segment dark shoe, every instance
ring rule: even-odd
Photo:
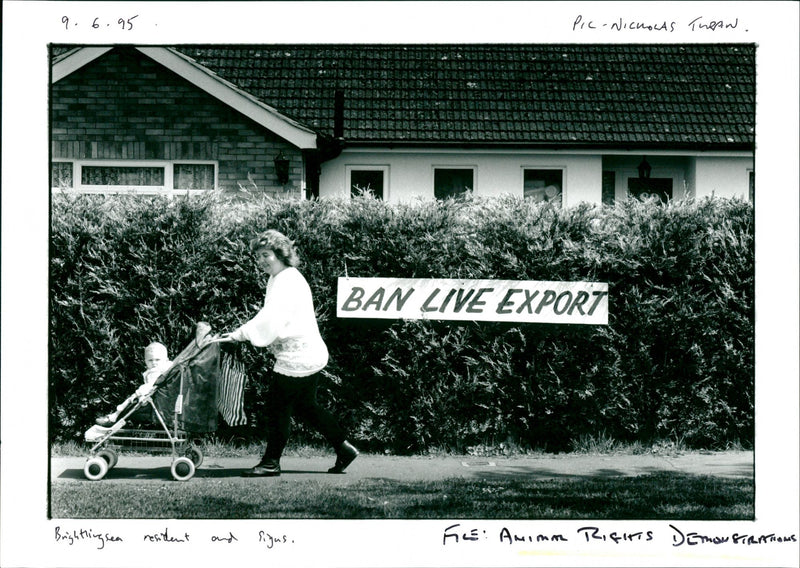
[[[100,426],[108,428],[114,425],[115,421],[111,419],[111,415],[104,415],[96,418],[96,424]]]
[[[337,458],[334,466],[327,471],[331,473],[339,474],[343,473],[347,466],[354,461],[359,454],[358,450],[348,442],[346,440],[337,450]]]
[[[265,460],[254,467],[243,471],[241,474],[242,477],[267,477],[280,476],[281,472],[279,462],[279,460]]]

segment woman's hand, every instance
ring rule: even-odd
[[[229,332],[223,334],[214,340],[216,342],[226,343],[230,343],[239,341],[235,336],[235,332]]]

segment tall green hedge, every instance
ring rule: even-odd
[[[78,439],[99,413],[107,411],[140,382],[142,348],[153,339],[163,341],[174,355],[191,340],[195,321],[208,321],[217,332],[229,331],[253,315],[263,300],[264,283],[247,252],[247,239],[266,228],[276,228],[295,240],[303,261],[301,268],[314,292],[321,329],[332,353],[321,395],[365,449],[403,453],[509,442],[524,448],[564,450],[579,436],[603,433],[625,442],[680,438],[688,446],[712,448],[754,440],[754,234],[752,206],[739,200],[680,201],[667,206],[630,200],[613,207],[585,206],[561,210],[510,197],[388,204],[372,199],[298,201],[263,199],[241,202],[215,195],[175,199],[125,196],[52,196],[50,350],[50,428],[52,440]],[[395,321],[337,319],[335,301],[337,277],[358,276],[600,281],[609,283],[609,326]],[[252,377],[247,398],[248,426],[233,429],[221,422],[218,436],[262,439],[268,357],[261,351],[244,345],[239,349]],[[316,434],[299,425],[295,439],[315,442]]]

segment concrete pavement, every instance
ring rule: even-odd
[[[281,461],[282,479],[310,479],[325,483],[337,484],[369,479],[385,479],[399,481],[431,481],[450,478],[461,478],[469,480],[523,477],[530,479],[546,479],[569,478],[577,479],[634,476],[659,472],[667,472],[735,478],[754,478],[754,456],[752,451],[732,452],[691,452],[675,455],[617,455],[549,454],[507,457],[444,456],[404,457],[361,454],[343,475],[326,474],[334,461],[334,455],[307,457],[285,456]],[[128,456],[121,452],[117,465],[105,475],[103,482],[161,482],[172,479],[170,471],[172,456]],[[240,477],[242,470],[252,467],[258,460],[258,456],[227,458],[206,456],[192,479],[198,481]],[[87,456],[51,458],[51,481],[55,483],[70,482],[88,482],[83,471]]]

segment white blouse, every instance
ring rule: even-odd
[[[327,348],[319,332],[310,287],[300,272],[295,267],[288,267],[276,275],[270,277],[267,284],[264,305],[252,319],[233,332],[233,338],[240,341],[247,340],[255,347],[269,347],[277,359],[273,371],[285,375],[299,377],[311,375],[323,369],[327,364],[329,356]]]

